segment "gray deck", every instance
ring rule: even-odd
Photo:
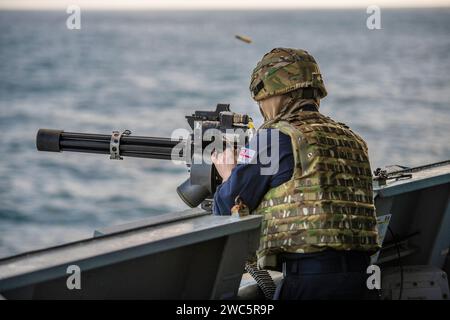
[[[152,221],[147,225],[143,223],[127,225],[133,229],[117,228],[110,234],[57,247],[51,248],[0,260],[0,293],[7,297],[26,297],[25,291],[32,298],[106,298],[126,297],[139,298],[180,298],[184,296],[191,298],[231,298],[237,294],[244,264],[248,255],[256,250],[261,220],[260,216],[252,216],[241,218],[205,215],[197,210],[187,211],[176,219],[165,223]],[[73,263],[82,269],[83,290],[68,290],[65,284],[67,267]],[[140,289],[134,278],[140,277],[153,285]],[[170,277],[177,279],[179,284],[167,287],[172,281]],[[51,288],[39,290],[40,283],[46,288],[46,282]],[[115,276],[120,283],[114,284]],[[103,277],[107,274],[109,280]]]
[[[404,173],[413,174],[411,178],[396,180],[389,180],[385,186],[378,186],[374,188],[375,202],[378,216],[392,214],[390,227],[400,240],[405,239],[401,244],[402,262],[406,265],[431,265],[441,269],[448,268],[448,254],[450,243],[450,162],[434,166],[408,170]],[[389,249],[384,250],[380,256],[380,261],[393,261],[396,266],[397,255],[395,246],[391,245]],[[385,243],[394,242],[391,235],[387,234]]]

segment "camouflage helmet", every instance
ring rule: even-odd
[[[307,51],[300,49],[280,48],[276,48],[264,55],[253,71],[251,79],[250,88],[251,93],[254,100],[259,101],[275,95],[280,95],[302,88],[313,88],[314,98],[324,98],[327,94],[321,74],[318,65],[313,57]]]

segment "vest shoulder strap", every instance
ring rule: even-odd
[[[301,176],[302,174],[301,159],[300,159],[298,150],[300,150],[300,146],[302,138],[302,133],[298,127],[294,125],[287,121],[279,121],[273,125],[273,128],[277,129],[281,132],[291,137],[292,148],[294,159],[294,170],[293,175],[291,179],[292,180]]]

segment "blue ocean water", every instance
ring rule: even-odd
[[[419,10],[382,10],[381,30],[367,30],[365,10],[330,11],[120,12],[81,11],[81,30],[67,30],[65,12],[0,12],[0,257],[92,236],[93,229],[185,208],[175,191],[176,186],[187,177],[186,168],[168,162],[137,159],[110,162],[107,156],[68,153],[54,154],[36,152],[35,135],[39,128],[56,128],[77,132],[108,133],[115,129],[131,129],[135,135],[169,136],[174,128],[188,128],[183,116],[197,109],[212,109],[217,102],[230,103],[235,111],[251,114],[258,124],[262,122],[256,104],[250,99],[248,88],[250,71],[264,53],[277,46],[305,48],[316,57],[320,65],[329,93],[321,106],[321,111],[351,126],[368,141],[373,168],[389,164],[418,165],[450,158],[450,9],[423,9]],[[253,38],[252,45],[235,39],[235,33]]]

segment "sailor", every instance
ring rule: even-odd
[[[372,179],[367,146],[363,139],[343,123],[337,122],[319,112],[320,102],[327,94],[318,65],[313,57],[305,50],[285,48],[276,48],[265,55],[252,72],[250,90],[253,98],[259,105],[264,121],[251,143],[240,151],[236,164],[234,151],[228,149],[221,153],[214,153],[212,159],[223,181],[215,193],[213,213],[219,215],[229,215],[232,211],[263,215],[259,249],[256,253],[258,268],[283,271],[283,283],[277,288],[276,299],[364,299],[375,296],[367,287],[367,268],[370,263],[369,256],[379,250],[375,211],[372,190]],[[267,154],[276,164],[266,162]]]

